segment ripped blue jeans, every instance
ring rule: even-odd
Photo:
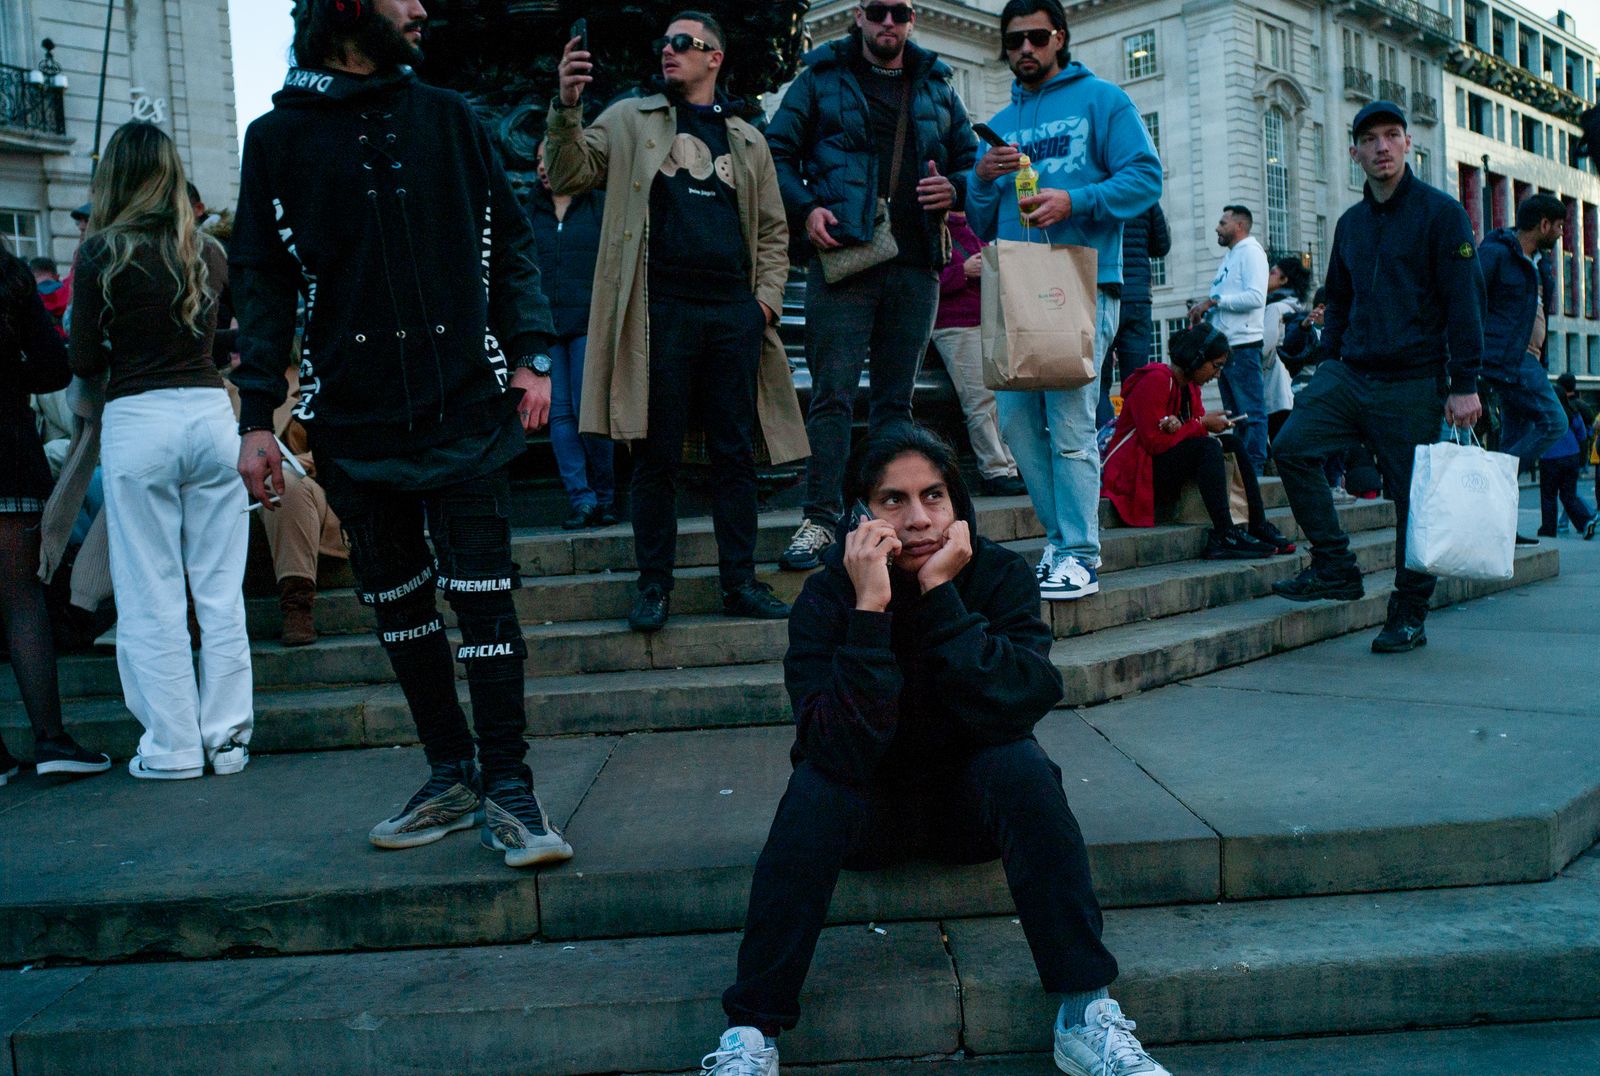
[[[996,397],[1002,436],[1012,452],[1048,541],[1059,551],[1069,553],[1091,567],[1100,565],[1099,512],[1101,480],[1095,421],[1099,392],[1097,381],[1076,389],[1056,391],[998,391]],[[1100,290],[1096,305],[1096,369],[1103,363],[1105,352],[1117,333],[1121,301]]]

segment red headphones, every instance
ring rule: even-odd
[[[361,0],[329,0],[328,6],[334,21],[339,25],[345,27],[351,27],[360,22],[364,15],[366,8]]]

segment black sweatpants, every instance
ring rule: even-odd
[[[1321,363],[1311,383],[1300,393],[1290,417],[1273,446],[1278,469],[1296,521],[1311,543],[1313,564],[1337,571],[1355,571],[1358,564],[1337,515],[1323,467],[1328,456],[1363,444],[1375,454],[1388,494],[1396,506],[1396,595],[1411,614],[1425,617],[1437,578],[1404,568],[1410,485],[1416,445],[1438,441],[1443,421],[1443,391],[1437,379],[1382,381],[1357,372],[1339,360]]]
[[[1558,517],[1557,504],[1563,505],[1574,529],[1582,532],[1594,513],[1583,500],[1577,490],[1577,481],[1582,464],[1581,454],[1553,458],[1540,459],[1541,524],[1538,535],[1553,537],[1557,534]]]
[[[640,589],[653,584],[672,590],[677,533],[676,479],[690,422],[704,431],[717,488],[712,508],[722,587],[730,591],[753,579],[757,523],[757,492],[754,441],[757,418],[756,387],[766,316],[754,297],[733,303],[657,300],[649,303],[650,377],[647,439],[633,443],[632,510]]]
[[[454,612],[464,642],[454,656],[465,664],[477,733],[477,754],[487,785],[500,778],[529,777],[525,757],[524,663],[527,655],[512,596],[521,583],[511,558],[510,491],[507,469],[439,489],[421,491],[399,490],[356,482],[330,459],[317,457],[318,477],[344,529],[361,601],[373,607],[381,641],[410,708],[430,765],[473,759],[475,745],[457,696],[454,664],[434,593],[440,589]]]
[[[804,760],[793,773],[756,866],[735,984],[724,993],[723,1005],[733,1025],[758,1027],[768,1034],[794,1027],[799,1019],[799,998],[841,869],[874,870],[917,855],[957,864],[1002,860],[1008,884],[1046,992],[1081,992],[1105,987],[1117,977],[1117,962],[1101,943],[1102,915],[1093,890],[1084,841],[1061,784],[1061,771],[1032,738],[977,751],[942,773],[918,773],[913,784],[852,787]]]
[[[1232,454],[1238,462],[1249,509],[1249,523],[1253,526],[1264,522],[1264,508],[1257,478],[1242,441],[1232,433],[1215,436],[1189,438],[1153,458],[1153,478],[1157,502],[1169,503],[1177,497],[1183,483],[1192,480],[1196,483],[1216,532],[1225,532],[1234,526],[1230,510],[1228,475],[1224,454]]]

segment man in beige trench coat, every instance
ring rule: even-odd
[[[561,65],[560,92],[549,113],[545,151],[551,189],[569,195],[602,185],[607,191],[591,312],[580,430],[633,442],[632,509],[640,592],[628,622],[636,631],[658,631],[668,617],[676,538],[675,477],[690,422],[703,428],[719,491],[713,509],[724,609],[727,615],[781,620],[790,611],[754,573],[757,512],[754,442],[758,423],[775,464],[809,455],[802,416],[777,327],[788,268],[788,231],[767,141],[716,88],[725,37],[713,16],[688,11],[674,20],[658,43],[664,92],[614,102],[588,128],[582,125],[581,95],[592,65],[578,38],[568,43]]]

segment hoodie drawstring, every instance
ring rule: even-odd
[[[442,360],[435,337],[443,330],[443,323],[435,325],[428,310],[409,221],[406,198],[407,188],[399,187],[396,191],[407,249],[417,296],[435,363],[439,399],[438,422],[444,422],[444,398],[445,392],[442,370]]]
[[[380,255],[383,265],[385,282],[396,326],[395,331],[399,349],[400,369],[407,416],[407,432],[414,432],[414,420],[412,416],[412,399],[409,389],[409,381],[405,351],[405,334],[397,295],[390,271],[386,235],[378,203],[378,195],[376,189],[368,189],[368,203],[372,210],[380,241]]]

